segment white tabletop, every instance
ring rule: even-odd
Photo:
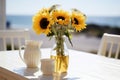
[[[69,50],[69,61],[68,74],[63,77],[60,78],[63,80],[120,80],[120,60],[109,58],[98,55],[93,54],[85,52],[73,50]],[[26,67],[26,66],[20,58],[19,55],[19,51],[0,51],[0,66],[9,70],[16,73],[21,75],[31,80],[55,80],[59,80],[57,76],[57,79],[54,77],[56,76],[44,76],[40,70],[40,68],[36,69],[31,69]],[[50,49],[48,48],[44,49],[41,49],[42,55],[41,57],[44,58],[48,58],[50,55]]]

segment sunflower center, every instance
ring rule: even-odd
[[[75,17],[74,19],[75,23],[73,24],[78,24],[78,21]]]
[[[66,19],[62,16],[58,16],[57,19],[59,20],[60,19],[64,20]]]
[[[41,28],[44,29],[46,29],[49,23],[49,21],[47,21],[47,18],[43,18],[40,22],[41,23],[39,23]]]

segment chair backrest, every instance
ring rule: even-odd
[[[98,54],[109,57],[113,57],[117,59],[120,53],[120,35],[111,34],[105,33],[104,34],[102,38],[100,46],[98,52]]]
[[[20,49],[20,46],[24,43],[26,42],[24,41],[30,38],[29,31],[28,29],[23,29],[25,30],[0,30],[0,42],[1,42],[0,46],[1,48],[0,49],[6,51],[8,46],[11,48],[11,50],[15,50],[15,46],[18,46],[18,49]],[[8,44],[9,44],[10,45],[8,45]]]

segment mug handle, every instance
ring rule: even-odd
[[[25,63],[24,59],[21,53],[21,49],[24,48],[25,50],[25,46],[21,46],[19,50],[19,55],[22,61]]]

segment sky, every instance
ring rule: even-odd
[[[75,8],[79,10],[89,16],[120,16],[120,0],[6,0],[6,14],[9,15],[33,15],[39,11],[37,10],[39,10],[45,7],[47,8],[51,6],[52,5],[57,4],[61,5],[61,8],[67,10],[71,10],[69,9]]]

